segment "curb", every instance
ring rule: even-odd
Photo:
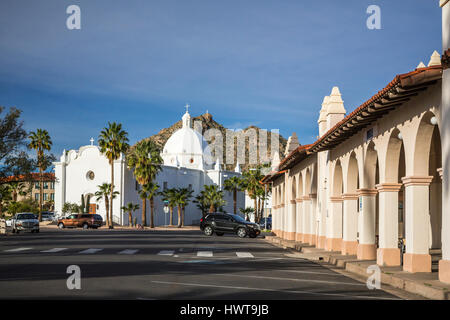
[[[306,259],[311,261],[327,263],[361,277],[367,278],[367,267],[376,264],[377,261],[359,260],[354,256],[345,256],[338,252],[332,252],[317,248],[311,245],[279,238],[278,237],[268,236],[264,240],[285,249],[292,249],[300,253],[293,253],[292,256]],[[438,280],[432,279],[432,274],[422,274],[424,279],[415,280],[410,278],[412,274],[398,270],[389,271],[396,268],[383,268],[381,275],[381,283],[385,284],[428,299],[439,300],[450,300],[450,286],[443,283]],[[397,275],[393,274],[397,271]]]

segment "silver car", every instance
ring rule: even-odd
[[[39,221],[33,213],[17,213],[11,220],[12,233],[19,233],[20,231],[39,232]]]

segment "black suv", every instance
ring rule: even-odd
[[[214,232],[217,236],[221,236],[225,233],[234,233],[243,238],[247,236],[247,235],[251,238],[256,238],[261,232],[259,225],[255,223],[249,222],[237,215],[232,214],[220,213],[212,213],[203,218],[200,221],[200,229],[208,236],[212,236]]]

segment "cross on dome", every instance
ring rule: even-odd
[[[93,145],[94,141],[94,139],[92,136],[90,140],[91,145]]]
[[[189,110],[188,110],[190,106],[189,104],[186,104],[185,109],[186,107],[186,113],[189,113]]]

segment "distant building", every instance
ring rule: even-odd
[[[20,189],[25,193],[13,191],[11,197],[14,201],[21,201],[27,199],[31,199],[39,202],[39,197],[40,187],[39,185],[40,177],[39,173],[32,173],[29,175],[11,176],[0,180],[1,184],[13,182],[19,182],[23,183],[23,187]],[[54,202],[55,192],[55,173],[43,173],[43,203],[50,202]]]
[[[234,176],[241,176],[239,164],[234,171],[225,171],[220,161],[213,161],[209,145],[200,133],[192,128],[191,115],[186,111],[182,118],[182,128],[173,133],[164,146],[161,155],[164,162],[162,168],[156,179],[161,191],[170,188],[188,188],[194,191],[194,197],[203,190],[204,186],[214,184],[223,189],[223,184],[225,180]],[[99,147],[93,144],[93,139],[90,145],[84,146],[77,150],[64,151],[59,162],[54,163],[57,180],[55,192],[55,211],[61,215],[64,202],[71,202],[80,203],[82,195],[86,196],[90,195],[90,212],[100,214],[105,218],[105,204],[103,199],[97,201],[94,195],[100,185],[111,181],[109,160],[100,152]],[[123,212],[120,208],[130,202],[141,205],[141,208],[132,215],[141,223],[142,202],[138,194],[140,187],[135,178],[132,170],[128,169],[124,155],[114,162],[115,182],[115,190],[121,192],[113,202],[113,222],[123,225],[128,225],[127,213]],[[198,224],[202,213],[191,200],[185,210],[185,225]],[[164,225],[168,223],[168,215],[163,212],[164,204],[158,195],[155,199],[155,208],[154,221],[155,225]],[[233,212],[233,192],[224,192],[227,205],[223,208],[227,212]],[[244,206],[244,194],[239,191],[237,201],[238,208]],[[150,209],[147,205],[147,220],[150,220]],[[177,213],[174,209],[174,223],[177,224]]]

